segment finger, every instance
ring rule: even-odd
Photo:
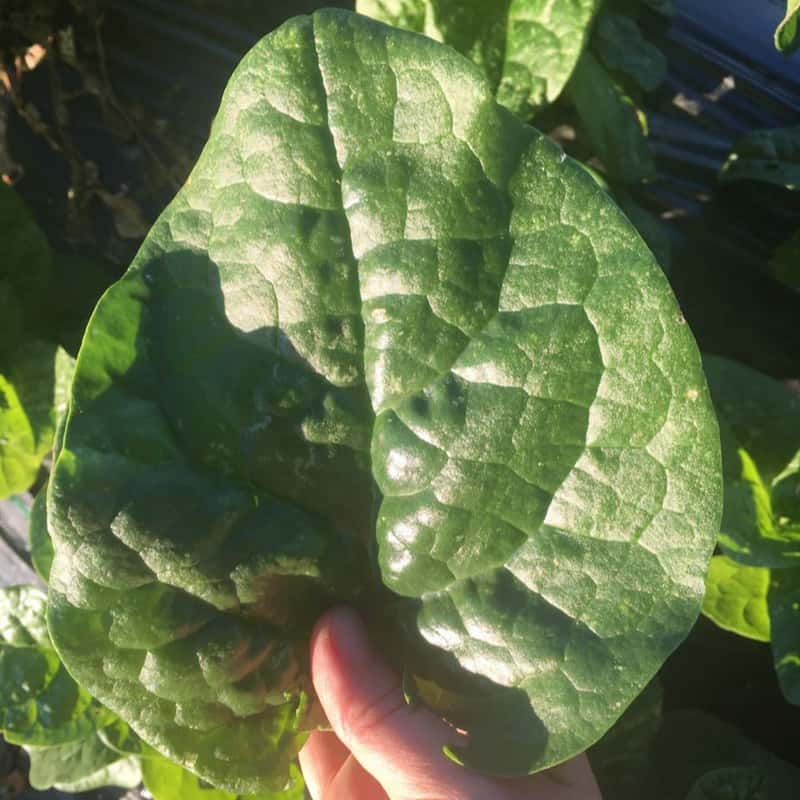
[[[325,791],[349,757],[349,752],[333,732],[314,731],[309,737],[299,755],[299,759],[305,782],[313,800],[321,800],[325,795]]]
[[[351,755],[345,762],[335,776],[333,780],[326,790],[321,800],[388,800],[388,796],[377,780],[367,773],[355,758]]]
[[[338,608],[327,613],[317,624],[311,641],[311,667],[315,689],[332,727],[342,742],[368,772],[374,776],[392,797],[421,796],[490,796],[488,781],[453,764],[442,755],[442,746],[463,744],[453,729],[426,708],[409,706],[405,703],[399,679],[370,645],[363,625],[355,613],[345,608]],[[486,790],[485,795],[476,794],[482,788]]]

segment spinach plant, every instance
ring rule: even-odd
[[[429,38],[393,29],[345,11],[323,11],[288,22],[252,49],[230,80],[207,147],[183,189],[157,222],[126,275],[99,302],[82,343],[47,496],[46,524],[54,543],[47,621],[55,646],[73,677],[155,749],[228,793],[277,792],[292,782],[291,763],[314,722],[307,659],[308,633],[320,612],[335,601],[360,607],[417,699],[471,734],[470,745],[447,755],[470,767],[501,775],[526,774],[561,762],[598,739],[630,704],[696,620],[719,521],[721,490],[718,431],[695,344],[658,265],[628,220],[582,167],[495,101],[491,82],[469,60]]]
[[[725,482],[723,515],[719,539],[722,554],[712,557],[703,612],[720,626],[748,638],[771,642],[778,679],[787,701],[800,706],[800,398],[778,382],[743,365],[718,357],[705,357],[706,372],[720,421]]]
[[[57,346],[41,338],[42,318],[42,300],[46,296],[52,276],[51,253],[46,240],[15,191],[4,184],[0,184],[0,240],[3,244],[3,257],[0,261],[0,498],[27,489],[34,481],[42,459],[51,446],[54,422],[53,413]]]
[[[498,101],[523,119],[550,129],[579,127],[577,149],[582,160],[602,165],[609,189],[658,258],[663,269],[669,270],[671,244],[669,234],[662,222],[638,203],[633,190],[637,184],[655,177],[655,164],[647,142],[647,119],[642,107],[644,94],[658,88],[666,76],[666,57],[644,36],[638,20],[645,13],[669,16],[672,12],[671,3],[645,0],[612,0],[604,4],[590,0],[515,0],[498,3],[468,2],[461,0],[356,0],[356,11],[395,26],[419,32],[453,47],[476,63],[487,77]]]
[[[99,737],[100,730],[112,723],[115,718],[71,678],[52,647],[45,621],[46,596],[35,587],[14,587],[0,590],[0,732],[7,741],[25,746],[31,761],[30,780],[32,787],[45,789],[54,786],[73,793],[108,784],[132,787],[139,783],[141,777],[137,762],[108,748]]]

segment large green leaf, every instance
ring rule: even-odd
[[[77,686],[64,668],[50,643],[45,622],[46,597],[38,589],[24,586],[0,589],[0,732],[11,743],[39,746],[56,745],[80,739],[110,721],[111,715],[91,698],[86,691]]]
[[[775,45],[777,49],[787,55],[794,51],[798,45],[798,18],[800,15],[800,0],[786,0],[786,13],[784,18],[775,31]]]
[[[655,177],[655,164],[648,145],[641,113],[631,97],[588,50],[582,56],[567,87],[567,94],[576,108],[587,137],[595,152],[612,176],[624,182],[634,183]]]
[[[500,103],[524,118],[553,101],[561,94],[585,46],[593,17],[599,5],[599,0],[434,0],[357,0],[355,10],[385,23],[424,34],[453,47],[479,65],[484,71]]]
[[[201,781],[194,775],[178,765],[161,758],[148,758],[142,761],[142,774],[145,786],[155,800],[219,800],[301,800],[305,797],[302,778],[297,768],[292,766],[291,773],[294,788],[287,791],[242,795],[232,794],[209,786]]]
[[[711,561],[706,582],[706,594],[702,611],[719,626],[745,637],[761,641],[770,641],[770,628],[767,598],[770,582],[770,571],[762,567],[753,567],[740,564],[724,556],[715,556]]]
[[[453,757],[487,771],[513,775],[545,768],[583,750],[609,728],[685,635],[701,609],[703,579],[718,527],[721,490],[717,428],[696,348],[660,269],[629,222],[580,166],[493,101],[491,87],[465,58],[427,38],[399,31],[345,12],[324,11],[289,22],[252,49],[229,83],[207,147],[183,190],[158,221],[127,274],[98,303],[79,355],[65,431],[48,492],[48,525],[55,547],[48,620],[58,650],[78,680],[125,719],[144,740],[206,780],[234,793],[272,792],[283,784],[308,724],[307,636],[320,610],[337,601],[353,602],[365,613],[443,714],[470,724],[472,748]]]
[[[753,180],[773,184],[794,190],[800,188],[800,126],[783,128],[756,130],[747,133],[738,140],[722,169],[720,177],[723,182],[742,180]]]
[[[43,790],[53,787],[65,792],[78,793],[105,786],[117,786],[131,789],[140,783],[142,775],[138,760],[133,757],[124,757],[105,746],[96,732],[84,738],[55,747],[26,747],[30,760],[29,780],[33,788]]]

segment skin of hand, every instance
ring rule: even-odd
[[[300,765],[313,800],[603,800],[586,757],[580,756],[551,770],[520,779],[496,779],[479,775],[449,761],[442,753],[443,745],[459,743],[460,734],[427,709],[406,705],[398,677],[371,647],[363,624],[354,611],[340,606],[328,612],[318,621],[311,639],[311,668],[314,687],[333,731],[314,731],[300,754]]]

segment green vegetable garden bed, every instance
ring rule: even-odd
[[[652,0],[449,0],[358,0],[351,9],[243,2],[236,15],[213,1],[71,2],[57,5],[13,2],[0,12],[0,545],[0,733],[7,794],[147,791],[156,800],[306,797],[297,754],[321,718],[307,655],[312,628],[327,608],[347,603],[362,615],[374,644],[399,675],[407,701],[427,708],[467,736],[440,755],[467,771],[513,779],[551,769],[587,751],[605,800],[800,797],[800,399],[798,127],[752,127],[701,162],[705,182],[675,166],[650,130],[688,107],[690,135],[709,142],[714,127],[671,82],[671,3]],[[775,45],[791,60],[799,9],[791,3],[775,34]]]

